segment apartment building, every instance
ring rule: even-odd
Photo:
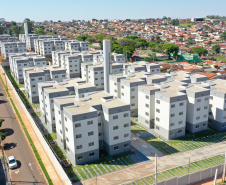
[[[130,150],[130,106],[122,101],[114,98],[105,92],[100,91],[96,92],[88,93],[85,98],[78,99],[72,96],[55,98],[54,100],[54,104],[56,123],[57,141],[59,145],[66,148],[67,152],[67,156],[73,165],[85,164],[99,159],[99,151],[103,150],[110,155],[116,155]]]
[[[208,129],[208,121],[209,105],[210,89],[200,84],[193,84],[186,88],[187,99],[186,128],[189,132],[193,133],[201,131]]]
[[[40,83],[38,84],[39,100],[40,104],[41,120],[47,132],[50,133],[56,132],[55,115],[53,100],[54,98],[59,97],[71,95],[75,95],[76,98],[82,98],[86,96],[86,93],[90,92],[94,92],[96,90],[95,86],[91,86],[93,85],[87,83],[81,79],[80,78],[76,78],[72,80],[67,79],[62,82],[51,81]]]
[[[42,68],[32,67],[24,68],[23,70],[24,82],[26,95],[30,101],[30,102],[35,103],[39,103],[38,87],[38,83],[48,81],[53,81],[62,82],[65,78],[66,80],[66,73],[65,69],[63,69],[57,66],[47,66]]]
[[[12,53],[14,54],[9,54],[9,58],[10,70],[13,77],[14,77],[18,84],[22,84],[24,83],[23,68],[31,67],[35,66],[38,67],[42,67],[46,66],[46,58],[38,55],[34,53],[24,53],[20,54],[16,53],[17,54]]]
[[[155,125],[154,126],[155,116],[155,110],[156,112],[155,105],[155,93],[161,90],[160,89],[160,88],[156,86],[148,84],[144,85],[142,85],[138,86],[138,118],[139,124],[147,128],[153,129]]]
[[[168,140],[183,136],[185,135],[186,123],[187,98],[187,97],[185,89],[188,84],[181,82],[175,81],[174,81],[166,83],[160,85],[161,91],[155,92],[155,128],[154,130],[157,135],[162,138],[166,140]],[[146,115],[148,115],[148,112],[145,112]]]
[[[26,43],[22,42],[1,42],[1,55],[6,59],[10,58],[9,57],[9,54],[12,53],[22,53],[27,51],[26,47]]]
[[[209,110],[209,127],[221,131],[226,131],[226,84],[225,80],[218,79],[216,80],[212,80],[205,83],[205,84],[210,86],[210,91]]]
[[[93,85],[95,85],[97,89],[98,90],[103,90],[104,88],[104,64],[102,63],[98,64],[88,63],[82,63],[81,66],[81,75],[83,80],[85,80]],[[123,74],[123,64],[119,63],[112,63],[111,66],[110,73],[113,74]]]

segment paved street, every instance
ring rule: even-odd
[[[12,184],[47,184],[44,177],[43,172],[42,172],[40,167],[36,160],[36,159],[26,139],[19,122],[18,122],[14,113],[7,97],[4,91],[1,82],[0,85],[0,118],[5,120],[1,128],[2,129],[7,133],[7,136],[3,143],[8,145],[5,148],[5,155],[7,156],[14,155],[17,160],[18,164],[18,168],[13,170],[10,170],[9,172],[11,176]]]

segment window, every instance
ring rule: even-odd
[[[76,122],[75,127],[81,127],[81,123],[77,123]]]
[[[118,126],[114,126],[113,129],[113,130],[117,130],[118,128]]]
[[[208,106],[205,106],[204,108],[205,110],[208,109]]]
[[[181,133],[182,132],[181,128],[179,131],[178,129],[178,133]]]
[[[146,95],[146,99],[149,99],[149,97],[150,96]]]
[[[206,126],[208,124],[204,123],[203,126]]]
[[[149,113],[147,112],[144,113],[146,114],[144,115],[149,116]]]
[[[179,112],[179,115],[183,115],[183,112]]]
[[[88,132],[88,136],[94,135],[94,132],[92,131],[90,132]]]
[[[115,140],[119,139],[119,136],[116,136],[112,139]]]
[[[42,80],[42,76],[41,78],[38,79],[41,80]]]
[[[226,111],[226,108],[224,108],[224,111]]]
[[[170,126],[174,126],[174,123],[170,123]]]
[[[78,155],[77,160],[82,160],[83,158],[83,156],[79,156]]]
[[[196,125],[195,128],[199,128],[199,125]]]
[[[183,122],[184,121],[179,121],[179,124],[182,124]]]
[[[200,111],[200,108],[197,108],[197,111]]]
[[[77,136],[76,134],[76,139],[78,139],[82,137],[82,134],[78,134]]]
[[[65,129],[68,133],[68,128],[66,127],[65,128]]]
[[[131,96],[131,99],[135,99],[135,96]]]
[[[115,146],[114,149],[114,150],[118,150],[119,148],[119,146]]]
[[[69,139],[66,137],[67,142],[69,142]]]
[[[132,105],[131,103],[131,106],[135,106],[134,102]]]
[[[205,97],[205,101],[208,101],[210,99],[207,97]]]
[[[210,99],[213,100],[213,96],[210,96]]]
[[[125,134],[124,133],[124,137],[128,137],[129,135],[129,133]]]
[[[183,106],[183,103],[180,103],[179,106]]]
[[[32,87],[35,87],[35,85],[32,85]]]
[[[87,145],[92,146],[94,145],[94,142],[91,142]]]
[[[170,132],[170,136],[171,136],[175,133],[172,132]]]
[[[129,127],[129,123],[125,123],[127,124],[124,124],[124,128]]]
[[[149,108],[149,104],[145,104],[145,107]]]
[[[93,124],[93,121],[89,121],[88,120],[87,125],[89,125]]]
[[[124,117],[128,117],[129,115],[130,114],[126,113],[125,112]]]
[[[96,153],[92,152],[90,153],[89,154],[90,158],[91,157],[95,156],[95,154]]]
[[[101,134],[103,133],[99,133],[99,136],[103,135]]]
[[[197,99],[197,102],[201,102],[201,99]]]
[[[159,104],[160,104],[160,100],[156,100],[156,103]]]
[[[207,114],[202,117],[206,118],[207,116]]]
[[[209,115],[212,115],[212,112],[209,112]]]
[[[173,104],[172,103],[171,108],[174,108],[175,106],[175,104]]]
[[[159,113],[160,113],[160,109],[156,109],[156,112]]]
[[[156,126],[156,129],[159,130],[159,128],[160,127]]]
[[[124,148],[129,147],[129,144],[127,142],[125,145],[124,143]]]
[[[82,145],[79,145],[75,148],[80,149],[82,148]]]
[[[171,113],[171,117],[174,117],[175,116],[174,112],[172,115]]]
[[[196,117],[196,120],[199,120],[200,118],[200,116]]]
[[[135,88],[131,88],[131,91],[135,91]]]
[[[124,96],[124,93],[122,93],[122,96]]]
[[[156,121],[160,122],[159,121],[161,120],[157,117],[156,116]]]
[[[124,89],[124,86],[122,84],[121,88]]]
[[[114,115],[116,116],[113,116],[113,120],[116,119],[118,119],[118,115]]]
[[[101,123],[98,123],[98,126],[101,126]]]

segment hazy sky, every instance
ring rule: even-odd
[[[55,21],[62,20],[60,21],[81,20],[89,20],[93,18],[100,19],[124,19],[128,18],[132,19],[147,18],[160,18],[164,16],[168,16],[174,18],[204,17],[207,15],[226,15],[226,0],[112,0],[43,0],[1,0],[0,7],[1,7],[0,14],[0,18],[4,18],[8,21],[14,20],[15,21],[22,22],[26,18],[37,21],[51,20]]]

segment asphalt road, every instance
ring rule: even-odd
[[[9,170],[11,180],[13,185],[19,184],[18,185],[24,184],[28,185],[33,184],[37,185],[38,184],[42,185],[47,184],[44,177],[43,173],[38,163],[37,162],[28,142],[25,137],[27,137],[23,133],[19,122],[17,121],[15,113],[13,111],[8,98],[3,88],[0,82],[0,118],[5,120],[2,125],[1,130],[7,132],[7,138],[3,141],[4,147],[5,155],[8,156],[14,155],[17,161],[18,165],[18,169]]]

